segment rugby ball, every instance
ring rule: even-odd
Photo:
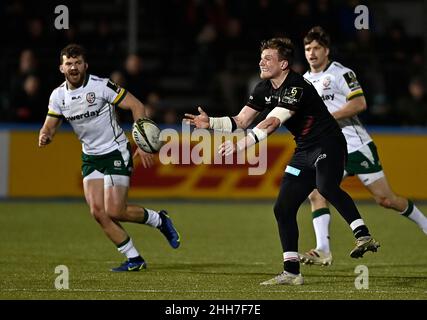
[[[160,130],[156,123],[151,120],[146,118],[142,118],[134,122],[132,128],[132,137],[135,143],[139,148],[148,153],[157,153],[160,149],[162,145],[162,141],[160,141]]]

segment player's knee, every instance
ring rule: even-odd
[[[322,195],[316,190],[314,190],[308,197],[310,202],[313,204],[325,204],[326,206],[326,202]]]
[[[389,209],[389,208],[393,208],[393,203],[391,199],[387,197],[376,197],[375,199],[377,203],[378,204],[383,207]]]
[[[110,218],[114,220],[120,221],[122,220],[126,210],[126,206],[125,206],[122,204],[117,203],[113,203],[111,204],[107,204],[106,207],[106,212]]]
[[[96,205],[92,205],[90,208],[90,212],[93,218],[101,225],[106,216],[104,208],[100,206]]]

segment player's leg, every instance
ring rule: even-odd
[[[274,212],[278,226],[280,239],[283,251],[284,268],[284,272],[273,278],[262,283],[262,285],[288,284],[293,285],[298,285],[303,284],[303,279],[300,273],[300,268],[298,252],[298,242],[299,232],[297,222],[297,214],[299,207],[313,189],[314,185],[314,171],[306,171],[299,169],[303,166],[294,165],[300,154],[296,154],[286,169],[286,174],[282,180],[279,194],[274,207]],[[305,158],[305,154],[300,157]]]
[[[356,174],[361,181],[374,197],[377,203],[385,208],[394,210],[413,221],[427,234],[427,219],[421,211],[409,200],[395,194],[392,190],[389,184],[382,168],[376,146],[373,141],[349,155],[349,160],[346,168]]]
[[[121,226],[116,218],[120,213],[124,211],[126,205],[129,177],[125,176],[118,176],[124,178],[122,179],[117,178],[114,185],[110,184],[112,177],[110,176],[104,176],[104,203],[105,211],[109,218],[119,226]],[[137,271],[146,268],[146,263],[135,247],[131,238],[126,233],[126,237],[121,242],[116,244],[118,251],[126,256],[127,260],[123,264],[116,268],[112,269],[112,271]]]
[[[127,194],[127,190],[129,183],[129,176],[132,170],[132,160],[130,154],[130,144],[125,145],[120,145],[119,148],[107,154],[90,156],[86,155],[83,156],[83,165],[82,170],[84,175],[91,171],[93,168],[102,173],[103,179],[103,206],[105,214],[116,226],[122,230],[122,238],[118,241],[114,241],[117,247],[118,251],[125,255],[127,259],[123,264],[116,268],[113,268],[112,271],[138,271],[146,267],[145,262],[134,245],[131,238],[121,226],[118,220],[114,219],[114,213],[121,210],[126,203]],[[112,171],[120,177],[116,181],[111,178]],[[115,196],[111,197],[112,192]],[[116,188],[111,187],[116,186]]]
[[[123,242],[127,237],[126,233],[121,226],[111,219],[105,210],[104,203],[104,182],[103,175],[98,172],[94,172],[89,176],[85,177],[83,180],[83,184],[85,197],[90,209],[90,213],[100,226],[109,239],[116,244]],[[100,176],[95,177],[96,173]]]
[[[180,245],[180,237],[179,233],[176,229],[166,211],[162,210],[158,212],[154,210],[135,205],[130,205],[126,202],[128,192],[129,180],[129,176],[119,175],[105,175],[106,199],[106,211],[115,221],[136,223],[143,224],[158,228],[167,239],[172,248],[178,248]]]
[[[155,210],[135,205],[128,204],[124,213],[124,218],[126,221],[139,223],[148,225],[159,229],[166,238],[172,248],[177,249],[180,245],[180,235],[173,223],[166,210],[155,211]]]
[[[107,213],[105,209],[104,198],[104,176],[96,170],[84,178],[83,183],[86,200],[90,208],[91,214],[99,224],[105,233],[109,238],[117,247],[119,251],[130,257],[134,258],[139,257],[139,254],[133,246],[132,242],[128,235],[118,222],[114,221]],[[146,265],[142,263],[138,263],[134,265],[130,265],[130,269],[128,270],[128,266],[120,266],[122,267],[126,267],[126,270],[113,270],[115,271],[137,271]]]
[[[403,216],[408,218],[415,223],[422,229],[425,234],[427,234],[427,218],[413,203],[413,202],[400,196],[395,194],[392,190],[385,176],[383,176],[371,183],[365,186],[374,197],[376,202],[385,208],[395,210]],[[365,174],[360,177],[362,180],[370,179],[366,176],[370,176],[372,174]]]
[[[315,188],[308,197],[311,205],[313,224],[316,236],[316,240],[317,244],[316,249],[320,250],[324,252],[330,252],[329,237],[330,209],[329,211],[327,200],[318,192]]]
[[[331,203],[344,218],[351,228],[356,239],[356,246],[349,255],[354,258],[362,257],[366,251],[376,251],[379,245],[371,236],[368,229],[360,215],[356,206],[353,200],[345,191],[340,188],[340,184],[343,175],[346,153],[346,145],[344,139],[332,139],[321,144],[318,155],[314,162],[316,169],[316,185],[319,193]]]
[[[329,266],[332,262],[332,255],[330,251],[330,239],[329,235],[330,213],[326,199],[315,189],[308,196],[311,205],[312,215],[313,220],[312,220],[316,238],[316,248],[300,254],[299,253],[300,261],[305,264],[314,265]]]
[[[123,187],[120,192],[118,191],[110,192],[106,194],[108,198],[106,202],[109,208],[108,212],[116,221],[140,223],[149,225],[158,228],[167,239],[170,245],[174,248],[180,247],[180,236],[173,224],[166,211],[164,210],[157,212],[153,210],[133,205],[128,205],[127,200],[127,196],[133,164],[130,147],[129,144],[121,146],[107,157],[102,164],[104,169],[105,179],[105,184],[108,188]]]

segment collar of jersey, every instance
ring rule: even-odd
[[[316,73],[311,72],[311,70],[308,70],[309,74],[314,75],[321,75],[327,71],[330,66],[331,66],[334,61],[332,60],[330,60],[326,66],[325,69],[320,72],[316,72]]]
[[[86,86],[89,80],[90,75],[87,72],[85,78],[85,79],[82,85],[79,87],[73,90],[71,90],[68,88],[68,84],[66,80],[65,82],[65,86],[67,91],[75,92],[78,91]]]

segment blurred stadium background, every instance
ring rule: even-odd
[[[355,70],[365,90],[370,109],[361,116],[367,125],[427,125],[427,113],[425,105],[426,39],[425,14],[427,10],[425,1],[365,1],[370,13],[369,29],[357,31],[354,26],[355,17],[354,8],[363,2],[356,0],[337,1],[329,0],[308,1],[284,0],[199,0],[139,1],[135,0],[45,1],[40,3],[22,0],[2,1],[0,12],[5,31],[2,38],[1,67],[1,122],[39,122],[43,120],[49,94],[63,79],[58,70],[60,48],[71,42],[82,43],[89,51],[90,72],[114,79],[128,88],[152,108],[153,117],[160,123],[179,123],[184,111],[194,110],[195,104],[205,105],[208,111],[219,113],[239,110],[246,99],[252,78],[257,78],[260,41],[273,36],[285,35],[290,37],[298,47],[295,69],[301,72],[306,70],[302,38],[312,26],[320,24],[331,34],[333,46],[332,56]],[[60,4],[69,7],[70,25],[69,30],[56,30],[54,8]],[[409,88],[410,84],[416,84],[418,90]],[[419,102],[418,109],[411,105]]]
[[[46,114],[50,92],[64,80],[58,70],[60,49],[70,42],[80,43],[88,49],[89,72],[104,77],[110,77],[144,102],[151,117],[165,128],[180,128],[182,116],[200,105],[212,116],[236,113],[245,103],[250,90],[257,79],[260,41],[273,36],[288,35],[297,46],[296,71],[303,72],[307,69],[301,39],[312,26],[321,25],[332,35],[332,58],[355,70],[365,92],[369,108],[360,117],[368,127],[378,147],[384,168],[395,191],[414,200],[427,201],[425,160],[427,156],[427,93],[426,89],[427,55],[427,2],[420,0],[362,1],[304,0],[178,0],[162,1],[106,0],[40,1],[9,0],[0,2],[0,19],[3,31],[0,70],[0,197],[0,218],[3,226],[9,226],[1,232],[2,244],[13,238],[16,245],[3,250],[0,266],[5,277],[1,283],[1,298],[103,298],[89,290],[80,295],[45,295],[44,286],[54,275],[50,268],[64,260],[78,268],[87,259],[101,261],[113,251],[98,233],[102,249],[95,252],[95,245],[76,262],[78,240],[67,236],[68,224],[61,226],[56,217],[61,217],[89,243],[98,241],[91,238],[97,227],[92,221],[80,224],[70,220],[69,202],[58,204],[54,200],[73,199],[83,201],[80,168],[80,144],[65,124],[51,146],[43,150],[37,149],[37,135]],[[229,242],[238,241],[231,236],[247,231],[241,221],[253,207],[244,201],[263,200],[246,227],[257,226],[266,218],[265,232],[272,233],[275,228],[271,208],[283,169],[293,150],[293,141],[285,131],[269,138],[268,172],[262,176],[247,176],[248,165],[211,166],[207,165],[161,165],[158,161],[153,169],[143,170],[137,163],[130,194],[133,200],[155,199],[153,206],[170,206],[179,212],[191,212],[176,216],[179,225],[197,242],[206,241],[206,234],[220,232],[215,228],[216,219],[206,218],[211,227],[196,235],[190,227],[201,228],[192,221],[205,211],[208,216],[218,215],[216,201],[233,200],[233,209],[220,209],[236,217],[229,221],[244,229],[224,231]],[[205,282],[204,273],[221,283],[227,283],[234,270],[250,275],[220,297],[226,298],[306,298],[311,295],[292,291],[294,296],[268,293],[239,295],[239,288],[251,280],[250,270],[261,270],[256,281],[275,271],[279,264],[265,268],[264,264],[281,260],[278,239],[265,239],[271,248],[264,248],[262,243],[250,243],[256,252],[267,252],[254,261],[261,264],[238,267],[240,259],[249,259],[242,244],[232,251],[233,257],[220,254],[212,255],[213,263],[204,253],[204,247],[188,249],[173,258],[164,256],[152,249],[154,259],[158,259],[160,267],[148,287],[155,287],[157,280],[164,281],[158,295],[140,291],[139,298],[216,298],[221,289],[214,287],[199,295],[188,289],[188,295],[179,296],[174,281],[184,285],[194,274],[177,275],[194,263],[200,286]],[[371,296],[329,294],[322,298],[411,298],[410,292],[416,292],[415,298],[426,298],[426,250],[416,251],[402,266],[385,246],[384,259],[375,266],[393,265],[395,273],[384,276],[383,289]],[[369,30],[354,29],[354,7],[364,3],[369,9]],[[54,27],[56,5],[67,5],[70,16],[70,29],[58,30]],[[365,200],[371,197],[355,178],[344,181],[344,186],[356,199]],[[373,229],[382,229],[381,220],[389,213],[372,205],[363,206],[368,220],[372,212]],[[15,281],[22,255],[27,263],[34,263],[39,276],[27,273],[21,282]],[[345,284],[352,284],[353,270],[348,260],[330,274],[334,282],[343,280],[342,273],[351,270]],[[309,215],[304,214],[301,234],[308,236],[302,243],[306,249],[313,240]],[[66,244],[69,256],[53,245],[44,242],[47,230],[58,230],[54,243]],[[318,279],[316,290],[327,290],[329,283],[322,280],[329,272],[306,269]],[[405,279],[396,280],[396,274],[411,272],[418,284],[405,291]],[[128,299],[126,284],[132,288],[132,280],[126,280],[111,297]],[[416,228],[396,218],[389,223],[406,235],[406,228]],[[196,203],[173,203],[175,199],[206,200],[204,209]],[[384,230],[381,236],[392,244],[395,237]],[[423,235],[414,234],[414,243],[425,245]],[[120,113],[123,124],[131,121],[128,114]],[[223,271],[220,279],[213,277],[218,269]],[[81,288],[93,287],[83,279]],[[36,223],[23,223],[28,219],[41,219]],[[170,279],[163,278],[165,272],[173,272]],[[93,270],[109,268],[93,264]],[[76,209],[84,217],[85,207]],[[109,278],[104,272],[98,281]],[[218,266],[223,260],[232,262]],[[248,288],[256,293],[257,286]],[[335,292],[347,290],[341,286]],[[255,215],[261,212],[267,218]],[[337,230],[346,230],[341,224]]]
[[[45,117],[50,92],[64,80],[58,69],[60,49],[70,42],[82,43],[88,50],[89,72],[104,77],[110,77],[141,99],[146,105],[150,117],[164,126],[179,129],[184,112],[194,112],[200,104],[211,115],[236,114],[247,100],[249,92],[258,77],[259,45],[261,40],[274,36],[285,35],[291,37],[297,46],[297,57],[293,68],[302,73],[307,69],[301,39],[312,26],[320,24],[332,34],[332,57],[355,70],[363,87],[368,103],[368,110],[360,115],[378,144],[382,160],[395,191],[415,199],[427,199],[427,189],[424,185],[427,174],[420,159],[426,159],[427,97],[425,80],[427,55],[427,26],[423,15],[427,13],[427,4],[423,1],[364,1],[369,10],[369,30],[356,30],[354,8],[362,2],[356,0],[334,1],[257,0],[253,1],[231,0],[139,1],[133,0],[45,1],[41,3],[19,0],[2,1],[0,6],[1,22],[5,25],[1,51],[0,124],[0,198],[18,197],[81,197],[80,166],[80,146],[66,124],[54,144],[41,153],[36,147],[37,133]],[[163,198],[166,192],[172,198],[241,198],[274,199],[285,162],[292,153],[293,143],[284,132],[270,140],[268,172],[265,176],[249,177],[245,166],[199,166],[196,171],[193,164],[163,166],[159,164],[152,170],[136,169],[131,197]],[[56,30],[54,23],[59,14],[54,11],[58,4],[67,6],[69,13],[69,29]],[[344,186],[357,198],[370,198],[357,179],[349,179]],[[64,178],[60,180],[49,172],[60,163]],[[129,128],[131,114],[120,112],[121,121]]]

